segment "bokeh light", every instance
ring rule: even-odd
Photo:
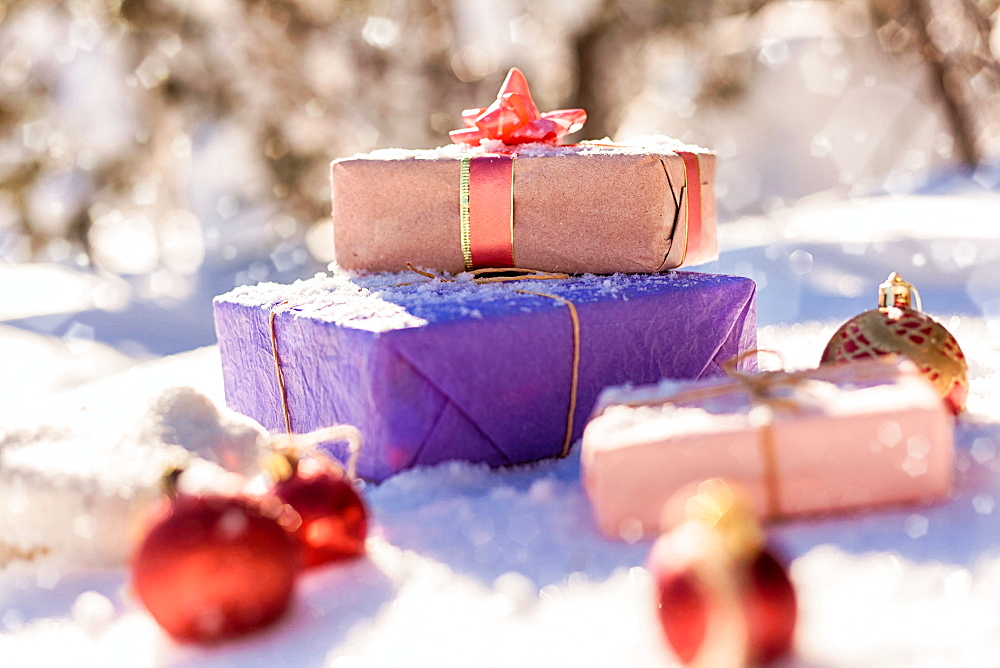
[[[460,110],[489,101],[510,65],[524,69],[541,108],[585,107],[590,117],[579,138],[667,134],[718,151],[717,197],[722,225],[749,215],[778,213],[789,203],[822,190],[854,195],[881,191],[904,193],[919,187],[928,172],[945,165],[987,163],[1000,157],[1000,16],[997,2],[770,1],[590,0],[387,1],[246,3],[230,0],[193,3],[19,0],[0,9],[0,259],[7,263],[48,262],[76,270],[117,274],[130,281],[132,299],[170,308],[245,281],[289,279],[309,275],[331,259],[329,161],[382,147],[426,148],[448,143],[447,131],[461,126]],[[911,264],[975,262],[975,249],[950,249],[941,257],[914,256]],[[789,260],[789,270],[804,276],[809,269],[802,254]],[[834,281],[834,291],[853,295],[857,285]]]

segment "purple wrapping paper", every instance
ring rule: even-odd
[[[269,313],[275,308],[275,329],[293,432],[305,432],[341,422],[360,428],[364,441],[358,463],[358,475],[377,482],[405,469],[455,459],[506,466],[560,455],[563,446],[568,415],[573,339],[568,307],[552,298],[516,293],[517,289],[560,295],[574,302],[580,318],[580,366],[573,439],[579,438],[598,393],[608,385],[653,383],[665,377],[691,379],[722,375],[721,363],[756,345],[755,283],[747,278],[684,272],[648,275],[580,276],[566,279],[487,284],[433,282],[409,285],[398,284],[425,280],[414,274],[385,274],[355,278],[340,275],[322,276],[288,286],[264,284],[239,288],[213,301],[228,405],[274,430],[284,431],[284,417],[271,347]],[[331,445],[334,455],[343,458],[342,445]],[[754,363],[748,359],[740,367],[751,371]]]

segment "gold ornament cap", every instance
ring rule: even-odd
[[[765,534],[757,515],[745,492],[737,484],[715,477],[684,487],[669,500],[664,510],[663,527],[676,527],[686,523],[694,523],[717,534],[721,545],[729,556],[735,559],[742,559],[759,551],[764,544]]]
[[[894,271],[879,287],[878,308],[858,315],[844,323],[831,338],[822,354],[820,364],[841,363],[873,358],[888,354],[900,354],[910,359],[941,395],[949,409],[956,415],[964,409],[968,393],[968,364],[958,342],[948,330],[928,315],[922,312],[919,292]]]
[[[903,280],[899,273],[893,271],[888,277],[886,281],[880,284],[878,292],[878,305],[880,309],[893,307],[904,308],[913,308],[918,311],[922,310],[921,300],[919,294],[913,285]]]

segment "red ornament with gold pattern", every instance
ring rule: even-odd
[[[900,354],[912,360],[944,399],[947,406],[956,416],[965,408],[968,392],[968,364],[958,342],[948,330],[922,311],[918,291],[895,271],[879,287],[879,307],[855,316],[842,325],[829,341],[821,357],[821,364],[840,363],[877,357],[888,354]]]

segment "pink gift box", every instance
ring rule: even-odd
[[[683,486],[717,476],[741,484],[761,517],[794,516],[943,499],[951,492],[954,424],[938,394],[911,363],[893,357],[792,373],[773,372],[739,380],[680,382],[665,381],[656,386],[610,388],[602,393],[583,435],[581,454],[582,477],[600,529],[609,536],[633,538],[659,532],[664,503]]]

